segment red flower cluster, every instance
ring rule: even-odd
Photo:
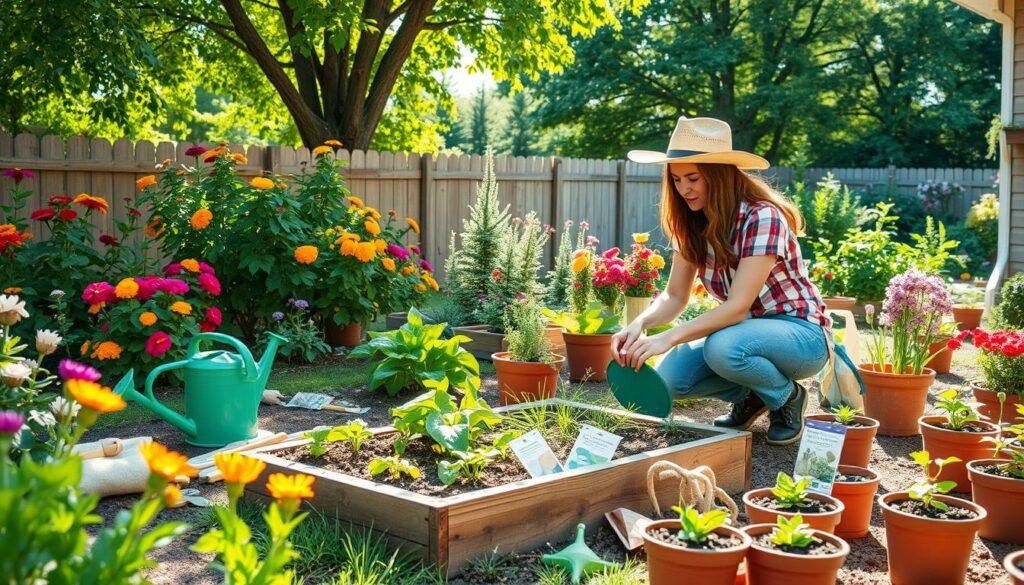
[[[67,207],[75,200],[73,198],[62,195],[53,195],[48,198],[48,207],[37,209],[30,214],[30,219],[38,221],[49,221],[55,217],[57,221],[64,222],[69,222],[79,217],[76,211]]]
[[[950,341],[962,341],[968,334],[972,337],[975,346],[984,350],[998,353],[1007,357],[1016,357],[1024,354],[1024,331],[1012,330],[1001,330],[990,332],[978,328],[970,332],[963,332]]]

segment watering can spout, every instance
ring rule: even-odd
[[[125,400],[137,403],[150,410],[183,432],[190,437],[196,436],[196,426],[194,421],[187,419],[159,402],[154,396],[141,394],[133,386],[134,370],[130,369],[113,389],[114,393],[122,396]]]
[[[275,357],[280,344],[287,343],[287,338],[271,332],[269,334],[269,340],[266,348],[258,363],[258,385],[261,395],[271,372]]]

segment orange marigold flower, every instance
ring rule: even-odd
[[[188,303],[184,301],[176,301],[170,306],[170,310],[181,315],[187,315],[191,314],[192,310],[192,306]]]
[[[19,294],[24,290],[20,287],[6,287],[3,292],[6,294]]]
[[[108,387],[103,386],[98,383],[82,379],[71,379],[64,384],[68,393],[73,399],[84,407],[100,413],[106,413],[123,410],[126,406],[126,402],[120,395],[116,394]]]
[[[421,293],[426,292],[427,288],[424,284],[421,283],[416,285],[416,290]]]
[[[379,220],[381,216],[380,212],[376,209],[372,207],[365,208],[365,213],[370,215],[374,220]]]
[[[436,280],[431,277],[428,278],[424,281],[436,292],[440,291],[439,290],[439,285]]]
[[[329,139],[329,140],[324,141],[324,145],[331,146],[337,148],[341,148],[343,147],[343,143],[337,140],[333,139]]]
[[[266,486],[271,496],[278,500],[297,499],[306,499],[314,497],[314,492],[312,488],[315,481],[315,477],[301,473],[290,475],[286,475],[282,473],[274,473],[269,476]]]
[[[157,184],[157,178],[153,175],[147,175],[140,178],[136,181],[137,188],[140,192],[151,186]]]
[[[163,497],[164,505],[169,508],[177,507],[180,501],[183,505],[181,492],[180,488],[174,483],[170,483],[164,488]]]
[[[94,347],[92,354],[92,357],[101,361],[112,359],[117,359],[121,356],[122,350],[121,346],[115,342],[111,341],[103,341]]]
[[[349,196],[348,199],[349,204],[358,207],[362,207],[366,204],[364,202],[361,198],[354,196]]]
[[[164,229],[162,225],[162,217],[158,215],[151,218],[145,229],[146,236],[154,238],[163,233]]]
[[[247,484],[256,480],[266,467],[266,463],[260,460],[235,452],[223,453],[214,455],[214,460],[226,483]]]
[[[264,190],[272,189],[275,185],[274,181],[268,178],[262,177],[255,177],[250,181],[250,185],[255,189]]]
[[[236,163],[242,165],[247,165],[248,163],[247,157],[241,153],[232,153],[228,156]]]
[[[410,265],[406,265],[401,271],[402,276],[407,276],[409,275],[415,270],[414,266]]]
[[[410,217],[406,217],[405,220],[406,222],[413,230],[417,235],[420,234],[420,227],[418,223],[414,219]]]
[[[333,150],[330,146],[322,145],[324,146],[319,146],[313,149],[312,153],[315,157],[323,154],[327,154],[333,152]]]
[[[364,226],[368,233],[374,236],[379,235],[381,231],[379,224],[373,219],[368,219],[364,222]]]
[[[200,270],[199,264],[197,260],[189,258],[180,261],[181,267],[193,273],[198,273]]]
[[[351,239],[345,239],[341,241],[339,252],[342,255],[349,256],[353,256],[356,254],[356,250],[358,246],[357,242]]]
[[[80,355],[84,356],[88,353],[90,346],[90,341],[86,340],[80,347]]]
[[[148,465],[151,472],[170,482],[180,475],[184,475],[188,477],[195,477],[199,471],[188,463],[188,457],[180,453],[170,450],[163,445],[154,441],[147,441],[139,446],[139,450]]]
[[[115,286],[115,295],[120,299],[127,299],[134,298],[138,292],[139,286],[133,278],[124,278]]]
[[[191,218],[191,225],[193,229],[200,230],[207,228],[213,216],[211,211],[205,208],[201,208],[194,213]]]
[[[396,268],[396,265],[393,259],[389,258],[383,258],[381,261],[382,266],[387,270],[391,272],[394,272]]]
[[[217,158],[227,153],[227,149],[222,146],[218,146],[218,147],[206,152],[203,157],[203,161],[207,163],[214,161]]]
[[[962,274],[961,272],[960,278],[962,281],[966,281],[970,279],[971,278],[971,274],[967,272],[963,272]]]
[[[297,247],[294,253],[294,257],[297,262],[301,264],[311,264],[318,258],[318,249],[316,246],[308,245]]]
[[[140,314],[138,318],[139,321],[142,326],[147,327],[152,325],[156,323],[158,319],[156,314],[150,311],[147,311]]]
[[[354,256],[360,261],[364,263],[368,262],[374,259],[376,255],[376,246],[371,242],[361,242],[356,245]]]
[[[101,303],[91,304],[88,310],[89,313],[93,315],[98,314],[101,309],[106,305],[106,302],[99,302]]]
[[[387,248],[387,242],[382,239],[377,239],[373,241],[375,246],[377,254],[383,254]]]
[[[87,208],[96,210],[106,215],[109,209],[109,205],[107,201],[101,197],[93,196],[85,193],[81,193],[73,199],[73,203],[79,204]]]

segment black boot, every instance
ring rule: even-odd
[[[766,405],[754,392],[750,391],[745,399],[732,405],[732,409],[730,413],[716,418],[713,422],[713,426],[730,428],[740,430],[747,430],[762,415],[768,410]]]
[[[801,438],[803,430],[803,415],[806,407],[807,397],[807,391],[798,383],[794,382],[794,388],[786,403],[780,408],[769,412],[770,424],[766,440],[769,445],[788,445],[797,441]]]

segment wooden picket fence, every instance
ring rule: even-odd
[[[535,210],[542,222],[560,229],[566,220],[589,221],[591,233],[605,246],[628,244],[631,232],[658,231],[658,204],[662,184],[661,169],[620,160],[497,156],[495,162],[501,201],[510,205],[513,215],[521,217]],[[43,207],[49,195],[87,193],[105,197],[111,204],[110,214],[92,214],[96,226],[101,233],[113,232],[114,222],[126,218],[128,205],[136,195],[135,180],[156,170],[156,165],[169,160],[171,164],[194,164],[184,153],[191,143],[90,139],[81,136],[64,139],[56,136],[0,135],[0,169],[16,167],[32,171],[36,176],[21,185],[33,192],[24,213]],[[441,155],[339,150],[336,155],[348,162],[341,171],[351,192],[381,210],[395,209],[398,214],[415,218],[423,229],[420,239],[426,256],[442,273],[451,233],[460,231],[483,172],[484,158],[479,155]],[[807,169],[806,182],[812,185],[829,171],[853,189],[880,188],[892,192],[914,193],[918,183],[928,179],[957,181],[968,189],[953,205],[960,216],[991,187],[992,169],[889,169]],[[309,168],[311,157],[309,149],[274,146],[267,147],[232,145],[231,151],[245,153],[249,164],[237,167],[244,178],[262,174],[301,175]],[[767,172],[770,179],[784,187],[793,177],[792,169],[782,168]],[[0,201],[9,201],[10,178],[0,176]],[[34,222],[33,235],[45,238],[44,225]],[[550,244],[547,259],[549,263],[555,247]]]

